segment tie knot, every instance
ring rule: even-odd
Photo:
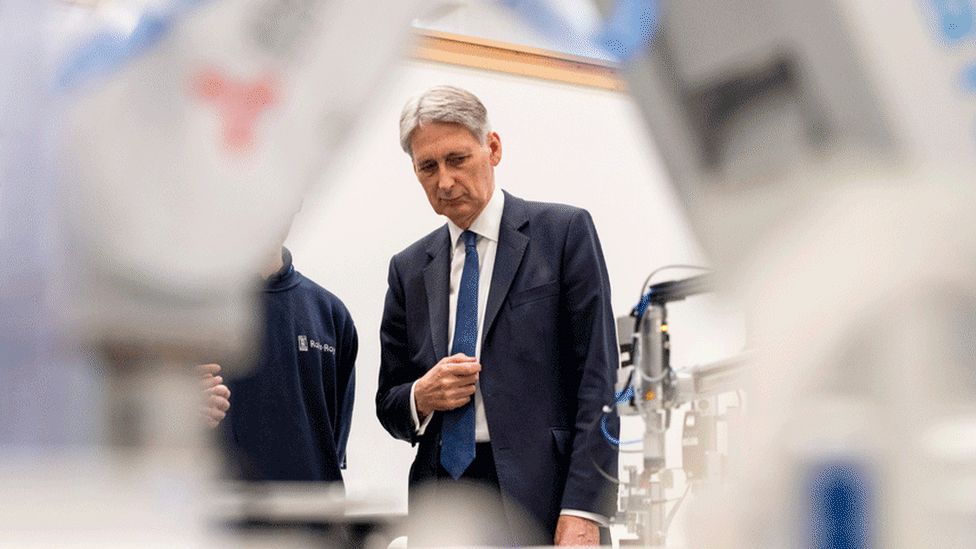
[[[465,230],[462,234],[463,239],[466,247],[475,247],[477,239],[477,234],[469,230]]]

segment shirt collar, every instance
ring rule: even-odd
[[[498,241],[505,200],[504,193],[501,189],[496,186],[492,193],[492,197],[483,210],[468,229],[480,236],[496,242]],[[451,237],[452,249],[457,246],[458,241],[464,230],[459,227],[452,221],[448,219],[448,225]]]

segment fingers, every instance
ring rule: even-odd
[[[475,384],[478,380],[478,373],[468,375],[458,376],[451,374],[445,374],[437,377],[434,381],[431,386],[435,391],[439,391],[443,393],[448,392],[460,387],[471,387],[473,389]]]
[[[221,369],[220,365],[211,363],[196,366],[196,370],[201,377],[211,376],[215,376],[219,373]]]
[[[226,385],[221,384],[213,387],[206,391],[211,395],[217,396],[229,400],[231,393],[229,389]]]
[[[226,414],[230,407],[229,397],[230,393],[226,386],[220,385],[209,390],[209,395],[205,405],[201,407],[201,412],[204,417],[209,427],[214,428],[226,417]]]
[[[454,380],[456,385],[472,385],[478,382],[480,375],[478,372],[468,375],[464,375],[454,376]]]
[[[475,393],[475,385],[478,381],[481,366],[477,358],[467,356],[463,354],[455,354],[441,360],[423,376],[416,383],[414,390],[418,411],[424,416],[432,411],[440,411],[451,410],[467,404]]]
[[[463,400],[469,398],[475,394],[475,385],[467,385],[450,389],[444,393],[445,398],[451,400]]]
[[[218,410],[208,409],[203,409],[202,413],[206,422],[209,427],[213,428],[217,427],[222,420],[226,417],[226,413]]]
[[[473,363],[460,365],[460,364],[450,366],[450,373],[458,377],[477,377],[481,369],[480,363],[474,362]]]
[[[201,408],[201,412],[210,428],[216,428],[225,417],[230,407],[229,399],[231,394],[229,388],[223,384],[223,378],[218,375],[221,369],[220,365],[211,363],[199,365],[195,367],[197,373],[200,377],[200,386],[206,396],[206,401]]]
[[[475,392],[475,385],[468,385],[466,386],[453,388],[444,392],[436,404],[435,409],[443,411],[456,409],[467,404],[472,399]]]
[[[221,412],[226,412],[230,407],[230,403],[228,399],[224,397],[212,394],[207,398],[207,405],[208,409],[214,410],[218,410]]]
[[[443,369],[452,371],[458,368],[470,368],[470,365],[477,364],[478,359],[474,357],[470,357],[460,353],[443,358],[436,366],[439,369]]]
[[[475,375],[481,370],[481,366],[477,359],[470,358],[472,359],[462,362],[441,363],[441,370],[445,373],[455,376],[468,376]]]
[[[464,363],[444,364],[436,375],[434,379],[433,387],[444,395],[456,389],[463,387],[469,388],[473,395],[474,385],[478,380],[481,367],[479,363],[475,362],[468,362]]]
[[[226,416],[226,409],[222,409],[212,406],[203,406],[200,411],[200,412],[209,427],[216,427]],[[229,408],[229,403],[227,405]]]
[[[441,379],[436,387],[420,392],[415,393],[418,411],[426,415],[432,411],[443,411],[455,409],[468,403],[476,392],[474,383],[459,385],[455,383],[448,384]]]
[[[201,379],[199,383],[201,387],[205,391],[222,384],[223,380],[222,376],[208,376]]]
[[[200,411],[207,419],[213,419],[219,422],[226,417],[226,410],[222,410],[218,408],[209,406],[203,406]]]
[[[476,359],[462,355],[457,355],[443,359],[422,377],[425,383],[434,388],[443,389],[462,384],[468,384],[477,382],[481,366]],[[451,361],[458,358],[457,362]]]

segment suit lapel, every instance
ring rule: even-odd
[[[529,221],[524,209],[524,201],[505,192],[505,207],[503,212],[495,261],[487,302],[482,335],[483,341],[489,332],[507,295],[521,262],[529,241],[529,237],[519,231]]]
[[[449,315],[450,267],[450,235],[446,225],[438,235],[434,237],[427,251],[430,260],[424,271],[424,279],[428,305],[431,336],[435,355],[435,363],[447,355],[447,336]]]

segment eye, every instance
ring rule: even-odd
[[[464,164],[464,163],[471,155],[461,155],[459,156],[449,156],[446,160],[447,164],[453,167],[458,167]]]
[[[436,172],[437,166],[436,162],[431,161],[427,161],[422,163],[418,166],[417,171],[423,174],[427,175],[431,175]]]

